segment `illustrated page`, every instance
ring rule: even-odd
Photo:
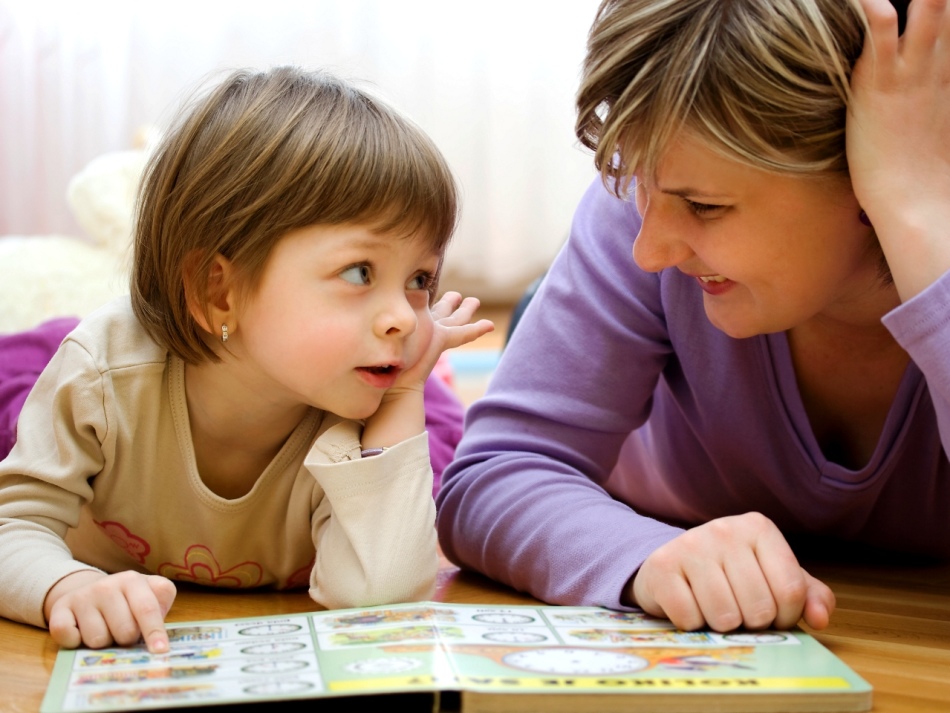
[[[153,656],[142,647],[60,651],[42,709],[43,713],[141,708],[167,708],[216,703],[425,691],[562,692],[566,694],[627,691],[672,692],[815,692],[868,691],[868,685],[810,636],[799,631],[740,632],[729,634],[678,631],[668,622],[637,612],[620,612],[597,608],[461,605],[420,603],[254,619],[168,624],[171,652]]]

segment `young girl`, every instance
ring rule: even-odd
[[[551,602],[641,607],[684,628],[790,627],[803,618],[816,629],[828,625],[834,594],[801,567],[785,536],[832,538],[925,555],[950,556],[950,321],[950,43],[950,10],[944,2],[913,0],[902,37],[896,12],[887,0],[605,0],[592,27],[579,99],[578,136],[595,151],[605,181],[596,181],[580,204],[570,238],[512,336],[486,398],[470,410],[465,434],[440,490],[438,528],[448,557]]]
[[[326,74],[281,67],[264,73],[237,72],[192,108],[167,135],[146,172],[139,199],[131,294],[88,317],[67,337],[39,378],[19,417],[16,443],[0,469],[0,614],[49,629],[55,641],[64,647],[130,644],[142,636],[152,652],[168,650],[163,621],[175,595],[173,580],[228,587],[309,587],[314,601],[327,607],[361,606],[431,596],[437,567],[432,483],[424,421],[423,386],[440,353],[491,330],[490,321],[470,322],[478,301],[450,293],[432,305],[444,249],[457,219],[453,177],[439,151],[419,129],[374,98]]]

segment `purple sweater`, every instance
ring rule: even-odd
[[[452,560],[553,603],[618,607],[622,588],[650,552],[682,532],[678,529],[730,514],[759,511],[788,533],[812,533],[922,554],[950,555],[950,468],[945,451],[950,425],[950,274],[883,318],[886,326],[912,357],[871,460],[858,472],[826,460],[813,434],[797,386],[785,332],[734,340],[708,323],[695,281],[672,268],[653,275],[640,270],[632,260],[632,245],[640,225],[634,204],[609,195],[599,180],[588,190],[577,211],[569,242],[557,258],[508,345],[485,398],[471,407],[455,461],[445,473],[438,501],[438,530],[444,552]]]

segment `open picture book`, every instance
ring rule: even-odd
[[[304,699],[332,699],[337,706],[358,695],[422,697],[425,710],[497,711],[699,711],[865,711],[871,708],[871,686],[811,636],[799,630],[716,633],[708,631],[684,632],[642,613],[580,607],[467,605],[426,602],[268,617],[167,624],[172,647],[168,654],[150,655],[143,646],[59,651],[41,713],[184,707]]]

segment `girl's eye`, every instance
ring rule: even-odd
[[[358,265],[345,269],[339,276],[344,280],[355,285],[368,285],[371,278],[371,270],[369,265]]]
[[[415,275],[408,284],[408,289],[417,290],[424,290],[430,292],[432,292],[435,286],[435,277],[430,273],[424,273],[426,272]]]
[[[700,203],[683,198],[692,212],[697,215],[703,215],[717,210],[724,207],[720,205]]]

